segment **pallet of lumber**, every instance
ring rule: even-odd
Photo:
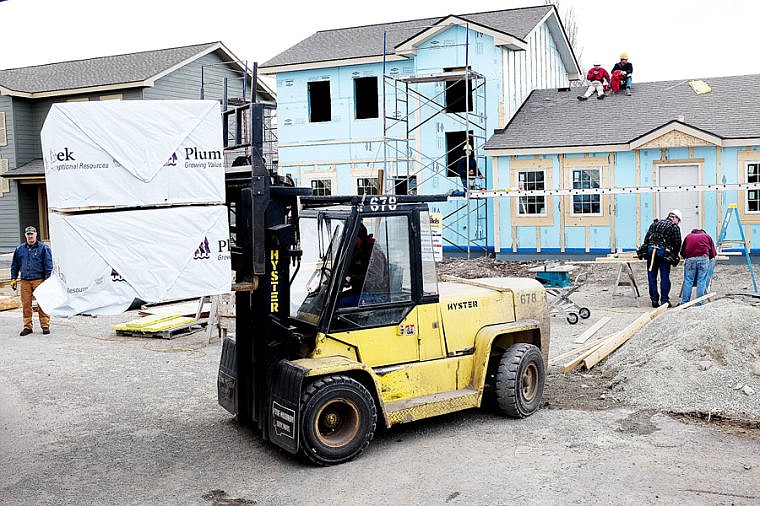
[[[21,302],[20,297],[16,296],[0,296],[0,311],[15,309],[21,307]]]

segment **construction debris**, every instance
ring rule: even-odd
[[[19,308],[21,305],[20,297],[16,296],[0,296],[0,311],[2,311]]]

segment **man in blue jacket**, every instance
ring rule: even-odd
[[[33,332],[33,324],[32,320],[33,312],[32,306],[33,292],[41,283],[51,275],[52,269],[52,255],[49,247],[37,241],[37,231],[35,227],[29,225],[25,230],[26,241],[16,248],[13,254],[11,265],[11,286],[15,291],[17,287],[17,277],[21,277],[21,298],[23,313],[23,323],[24,327],[20,335],[25,336]],[[49,324],[51,318],[38,306],[38,315],[43,334],[50,334]]]

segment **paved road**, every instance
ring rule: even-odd
[[[341,466],[315,469],[260,441],[257,434],[241,427],[216,402],[216,376],[220,345],[203,346],[200,334],[169,341],[118,338],[110,333],[110,325],[134,317],[53,319],[52,334],[19,337],[20,312],[0,312],[0,503],[7,505],[50,504],[159,504],[204,505],[239,504],[469,504],[758,504],[760,500],[760,441],[727,434],[701,426],[687,425],[661,414],[620,409],[593,411],[543,409],[529,419],[517,421],[476,410],[402,426],[379,434],[362,457]]]

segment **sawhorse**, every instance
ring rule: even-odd
[[[639,298],[640,294],[638,287],[633,274],[630,262],[621,262],[618,270],[616,283],[612,295],[625,295],[623,294],[618,294],[618,288],[622,286],[630,286],[634,297]]]

